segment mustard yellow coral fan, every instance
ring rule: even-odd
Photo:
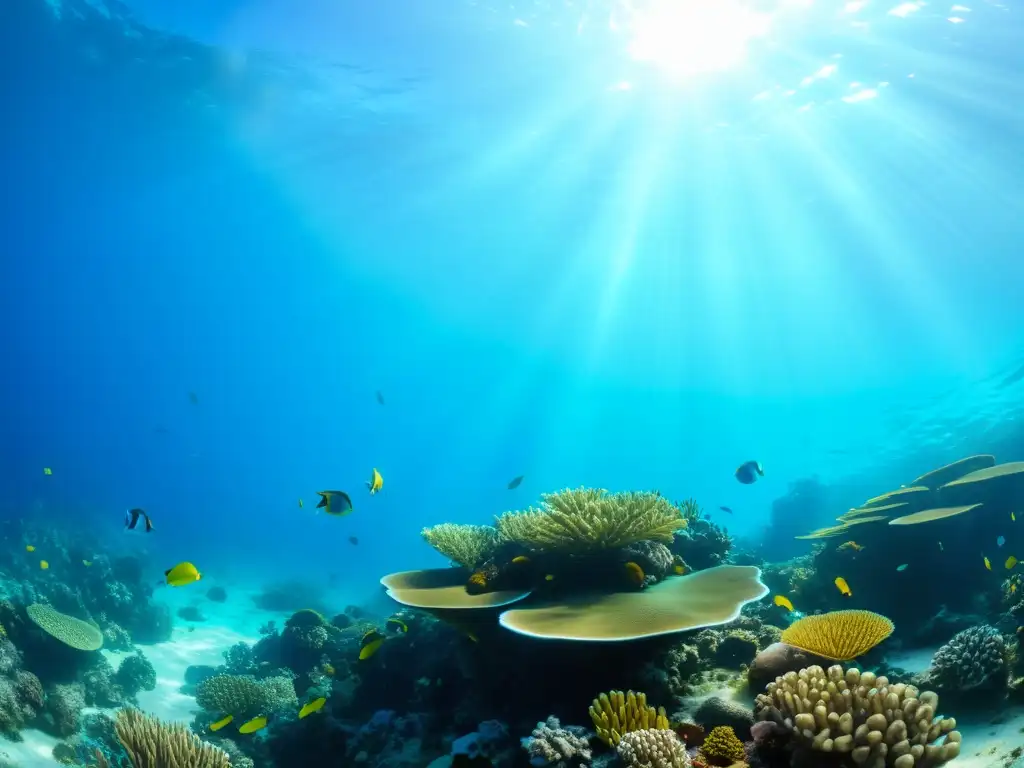
[[[623,547],[641,540],[671,543],[674,532],[688,527],[680,509],[657,493],[612,493],[599,489],[577,488],[543,495],[541,506],[520,512],[506,512],[496,519],[497,528],[502,539],[516,542],[534,551],[553,551],[576,554]]]
[[[442,524],[422,529],[421,534],[428,544],[450,560],[471,570],[476,569],[492,556],[498,540],[498,533],[495,528],[488,526],[442,523]]]
[[[603,693],[593,700],[589,712],[599,738],[610,746],[617,746],[623,734],[635,731],[652,729],[663,730],[671,728],[664,707],[655,708],[647,705],[645,694],[632,691],[625,693],[613,690],[607,694]]]
[[[843,610],[805,617],[793,623],[782,633],[781,642],[831,660],[850,660],[862,655],[884,641],[894,630],[894,624],[884,616],[865,610]]]
[[[712,729],[705,739],[700,749],[700,753],[710,765],[723,766],[730,766],[745,759],[745,751],[744,746],[731,727],[727,726],[719,726]]]

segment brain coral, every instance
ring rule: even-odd
[[[757,699],[755,706],[759,720],[772,721],[790,732],[804,751],[848,754],[854,763],[865,768],[935,768],[959,756],[961,737],[952,718],[935,720],[939,697],[931,692],[920,692],[913,686],[898,684],[890,685],[886,677],[834,665],[826,671],[816,665],[776,678]],[[945,736],[942,744],[933,744],[941,736]]]
[[[960,632],[938,650],[924,676],[925,683],[941,690],[960,693],[977,690],[1002,691],[1006,689],[1010,673],[1010,657],[1009,648],[999,631],[993,627],[981,625],[969,628]]]
[[[888,618],[869,611],[857,610],[845,610],[803,617],[792,624],[782,633],[781,642],[830,660],[840,661],[851,660],[869,651],[888,637],[894,631],[894,626]]]
[[[103,644],[103,634],[99,628],[89,623],[64,614],[57,611],[50,606],[42,604],[33,604],[26,607],[26,613],[33,622],[47,633],[67,645],[78,650],[91,651],[99,650]]]

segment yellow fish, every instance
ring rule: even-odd
[[[396,626],[396,629],[402,633],[408,633],[408,627],[406,623],[401,620],[394,617],[386,619],[386,624],[392,624]]]
[[[986,555],[983,559],[984,561],[984,565],[986,569],[991,571],[992,570],[991,566],[991,562],[987,556]]]
[[[846,581],[843,577],[837,577],[834,581],[835,585],[842,594],[847,597],[852,597],[852,592],[849,586]]]
[[[1010,594],[1014,594],[1015,593],[1017,589],[1017,584],[1013,582],[1010,586]]]
[[[93,564],[92,561],[83,559],[82,562],[85,567],[89,567]]]
[[[544,576],[545,580],[546,581],[553,581],[555,577],[553,574],[548,574]]]
[[[48,467],[44,467],[43,470],[44,475],[52,475],[52,469]]]
[[[624,564],[624,569],[625,568],[627,580],[631,582],[636,586],[642,587],[644,583],[646,576],[641,566],[634,562],[631,561]]]
[[[233,721],[233,715],[228,715],[220,720],[210,725],[210,730],[215,732],[221,729]]]
[[[371,496],[383,488],[383,478],[377,469],[373,467],[371,478],[366,484],[369,490]]]
[[[303,508],[304,505],[302,497],[298,499],[298,504],[299,508]]]
[[[45,570],[49,569],[49,563],[45,560],[41,560],[40,563],[40,569]]]
[[[1010,513],[1011,521],[1015,522],[1016,519],[1015,514],[1015,513],[1011,511]]]
[[[776,595],[774,598],[774,604],[777,606],[784,607],[789,611],[793,611],[794,607],[791,601],[786,597],[782,595]]]
[[[385,640],[384,636],[376,630],[371,630],[363,636],[360,645],[359,660],[364,661],[372,658],[379,649]]]
[[[850,541],[845,542],[838,547],[836,551],[841,551],[849,549],[853,549],[855,551],[861,551],[865,548],[854,541],[850,540]]]
[[[164,572],[167,585],[176,587],[183,586],[199,581],[202,577],[196,568],[192,563],[185,561]]]
[[[1018,560],[1015,556],[1011,555],[1006,560],[1004,565],[1007,570],[1011,569],[1017,564]]]
[[[528,557],[524,555],[520,555],[515,557],[511,560],[512,563],[518,565],[524,565],[530,562]]]
[[[302,719],[309,715],[320,711],[326,702],[326,697],[320,697],[304,705],[299,711],[298,718]]]
[[[685,567],[680,564],[675,564],[673,567],[673,572],[677,575],[685,575],[686,571]]]
[[[25,548],[27,552],[34,552],[36,548],[32,545],[27,545]]]
[[[259,716],[243,724],[239,729],[239,733],[244,734],[254,733],[266,727],[268,721],[265,716]]]

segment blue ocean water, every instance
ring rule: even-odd
[[[659,490],[672,498],[694,497],[735,534],[756,540],[792,484],[810,478],[851,497],[980,449],[1020,460],[1021,349],[1022,206],[1020,7],[1007,4],[761,2],[744,10],[691,4],[416,2],[6,0],[0,13],[3,65],[0,131],[3,355],[2,504],[4,517],[70,522],[152,562],[154,578],[179,560],[193,560],[207,576],[257,584],[291,576],[331,582],[348,597],[371,594],[387,571],[443,564],[419,537],[421,527],[443,521],[482,523],[564,486]],[[357,511],[341,520],[314,514],[316,490],[348,489]],[[149,510],[160,536],[132,537],[121,530],[124,509]],[[767,475],[754,486],[737,485],[732,470],[748,458],[763,462]],[[363,486],[376,466],[385,489],[370,499]]]

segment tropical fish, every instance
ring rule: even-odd
[[[852,540],[845,542],[838,547],[837,546],[837,551],[842,551],[852,549],[855,551],[861,551],[865,548],[863,546]]]
[[[905,563],[900,565],[895,569],[899,572],[902,572],[906,570],[909,564]]]
[[[394,625],[392,628],[403,634],[408,632],[408,625],[400,619],[393,617],[389,617],[384,624],[388,625]]]
[[[528,557],[524,555],[519,555],[512,558],[511,563],[518,565],[524,565],[529,564],[530,561]]]
[[[45,570],[49,569],[49,563],[45,560],[41,560],[40,563],[40,569]]]
[[[764,473],[762,465],[756,461],[747,461],[738,467],[734,474],[737,480],[743,484],[753,484],[759,477],[763,477]]]
[[[376,390],[376,399],[379,405],[385,405],[385,401],[381,390]]]
[[[176,565],[165,572],[165,580],[168,585],[176,587],[183,586],[199,581],[202,577],[196,568],[192,563],[186,561]]]
[[[323,509],[325,513],[334,516],[344,516],[353,512],[353,508],[351,500],[347,493],[340,491],[318,491],[317,493],[321,498],[316,509]]]
[[[327,676],[334,677],[336,673],[335,667],[329,663],[324,663],[322,669],[323,673]]]
[[[677,575],[685,575],[686,569],[684,565],[677,563],[673,565],[673,572]]]
[[[379,649],[385,640],[385,636],[375,629],[369,631],[362,637],[360,645],[359,660],[364,661],[370,659]]]
[[[1011,511],[1010,513],[1011,521],[1015,522],[1016,519],[1015,514],[1015,513]]]
[[[1005,537],[1003,536],[998,536],[996,541],[997,545],[997,547],[1002,547],[1005,543]]]
[[[634,562],[630,561],[625,563],[625,568],[628,580],[636,586],[642,586],[645,579],[645,574],[641,566]]]
[[[837,577],[834,582],[838,590],[846,597],[852,597],[852,592],[849,586],[846,581],[843,577]]]
[[[126,511],[125,516],[125,528],[128,530],[135,530],[140,517],[144,519],[145,523],[144,529],[147,534],[153,530],[153,525],[149,516],[144,510],[136,508]]]
[[[1015,556],[1011,555],[1006,560],[1004,565],[1007,570],[1013,569],[1018,562],[1018,560]]]
[[[211,731],[215,732],[218,731],[233,721],[233,715],[227,715],[227,716],[209,726]]]
[[[517,488],[521,484],[524,479],[524,476],[518,476],[514,478],[507,484],[507,488],[510,490]]]
[[[992,570],[991,566],[991,562],[987,556],[985,556],[984,558],[983,556],[984,565],[986,569],[991,571]]]
[[[785,608],[789,611],[793,611],[794,607],[791,601],[786,597],[782,595],[776,595],[774,598],[774,605]]]
[[[941,541],[938,541],[938,546],[940,551],[944,551],[944,547]]]
[[[545,580],[549,582],[554,580],[555,576],[552,574],[548,574],[544,576]]]
[[[52,475],[52,469],[48,467],[44,467],[43,470],[43,474],[46,475]]]
[[[82,562],[83,566],[88,567],[90,567],[93,563],[92,561],[83,559]]]
[[[366,484],[370,494],[373,495],[383,488],[383,478],[377,469],[373,468],[370,481],[369,479]]]
[[[1016,592],[1017,588],[1017,584],[1015,583],[1011,583],[1010,588],[1010,593],[1013,594]]]
[[[349,543],[353,545],[358,545],[359,541],[357,537],[355,536],[349,536],[348,539]]]
[[[320,697],[304,705],[299,711],[298,718],[302,719],[309,715],[317,712],[321,710],[326,702],[326,697]]]
[[[266,716],[259,716],[243,724],[239,729],[239,733],[244,734],[254,733],[266,727],[268,721]]]
[[[303,500],[304,499],[300,498],[298,500],[298,506],[300,509],[303,508],[304,504]]]
[[[34,552],[36,548],[32,545],[26,545],[25,549],[26,549],[27,552]]]
[[[730,514],[733,514],[733,510],[729,507],[725,506],[721,506],[718,508],[723,511]]]

